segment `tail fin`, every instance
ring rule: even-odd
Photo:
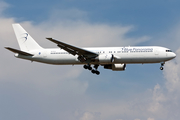
[[[16,37],[21,50],[24,51],[28,51],[36,49],[44,49],[40,46],[39,46],[37,42],[24,30],[20,24],[12,24]]]

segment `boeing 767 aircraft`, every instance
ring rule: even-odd
[[[40,46],[39,45],[21,26],[20,24],[12,24],[19,46],[20,46],[20,50],[15,49],[10,47],[4,47],[7,49],[15,53],[15,57],[28,60],[33,61],[49,64],[60,65],[84,65],[84,68],[89,70],[94,74],[95,74],[99,75],[100,73],[98,70],[99,65],[103,66],[105,69],[109,69],[115,71],[122,71],[126,69],[126,64],[135,64],[156,63],[161,63],[161,65],[160,69],[163,70],[163,66],[165,62],[170,60],[176,57],[176,54],[174,53],[169,49],[164,47],[152,46],[145,46],[139,47],[141,46],[131,47],[98,47],[82,48],[71,45],[57,40],[52,38],[45,38],[48,40],[56,44],[59,48],[49,49],[45,49]]]

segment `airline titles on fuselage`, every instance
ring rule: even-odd
[[[152,48],[143,48],[133,47],[135,48],[131,47],[123,47],[120,49],[116,49],[115,51],[113,50],[107,51],[105,52],[104,50],[95,51],[95,53],[99,53],[97,54],[104,53],[108,53],[106,52],[110,53],[121,53],[136,52],[152,52],[155,50]],[[63,50],[61,51],[53,51],[55,50],[51,51],[51,54],[69,54],[69,53]]]

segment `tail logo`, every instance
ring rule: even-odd
[[[25,33],[26,36],[24,37],[26,42],[28,35],[28,33]]]

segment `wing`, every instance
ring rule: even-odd
[[[52,38],[45,38],[51,41],[52,42],[56,43],[58,47],[61,47],[59,48],[63,49],[73,55],[76,55],[85,57],[86,59],[93,58],[97,57],[98,55],[98,54],[88,50],[76,47],[66,43],[64,43],[60,41],[56,40]]]
[[[4,47],[7,49],[11,51],[12,52],[20,54],[26,56],[33,56],[35,55],[22,51],[12,48],[8,47]]]

